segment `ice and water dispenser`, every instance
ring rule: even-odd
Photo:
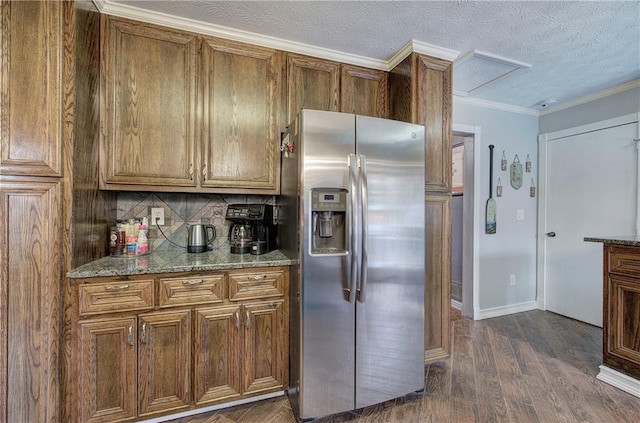
[[[311,254],[338,254],[345,253],[347,249],[347,198],[347,190],[341,189],[336,189],[327,188],[323,189],[311,189],[311,205],[312,221]]]

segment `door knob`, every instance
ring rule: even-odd
[[[547,232],[546,234],[547,236],[552,238],[556,236],[556,233],[552,231],[553,232]]]

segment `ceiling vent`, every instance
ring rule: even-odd
[[[474,50],[454,60],[453,73],[453,81],[455,94],[464,96],[468,96],[475,91],[488,86],[522,69],[530,68],[532,65],[490,54]]]

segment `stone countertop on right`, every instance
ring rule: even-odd
[[[640,247],[640,236],[608,236],[604,237],[585,237],[583,241],[594,242],[599,242],[605,244],[625,246],[633,246]]]

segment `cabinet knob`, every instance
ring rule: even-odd
[[[547,232],[546,235],[547,236],[551,238],[555,237],[556,235],[556,233],[552,231],[553,232]]]

